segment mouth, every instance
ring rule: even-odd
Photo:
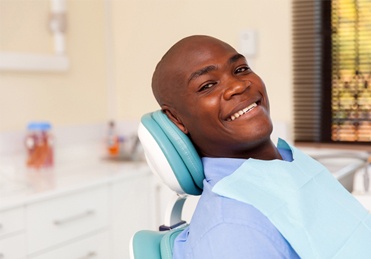
[[[227,117],[227,121],[233,121],[239,118],[245,114],[249,112],[258,106],[258,102],[256,102],[238,111],[232,115],[228,118]]]

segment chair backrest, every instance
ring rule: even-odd
[[[173,124],[162,111],[156,111],[151,113],[144,115],[141,120],[138,131],[138,136],[142,144],[147,161],[153,172],[159,176],[165,184],[177,193],[182,194],[198,195],[202,192],[204,175],[201,159],[189,138]]]
[[[143,148],[147,162],[153,173],[159,176],[166,185],[176,193],[182,196],[191,195],[200,195],[202,191],[204,175],[201,159],[189,138],[173,124],[161,110],[146,114],[142,118],[138,130],[138,136]],[[131,256],[132,259],[163,259],[172,258],[172,250],[174,241],[177,235],[184,229],[185,225],[181,223],[181,227],[176,227],[172,230],[172,224],[169,224],[169,230],[165,231],[156,231],[142,230],[137,232],[133,237],[130,244]],[[179,219],[179,222],[183,223],[180,218],[184,201],[180,197],[174,204],[172,210],[172,218]]]

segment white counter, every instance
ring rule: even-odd
[[[101,152],[93,152],[83,155],[79,155],[66,157],[59,155],[54,168],[50,170],[31,170],[24,167],[22,160],[14,164],[0,165],[0,236],[0,258],[21,259],[30,258],[34,259],[59,258],[83,258],[93,254],[99,259],[129,258],[129,242],[132,235],[140,229],[155,229],[156,204],[153,198],[156,190],[150,170],[145,161],[131,162],[104,158]]]
[[[129,258],[129,242],[132,235],[140,229],[156,229],[154,219],[157,214],[154,196],[157,189],[153,182],[153,177],[147,165],[143,160],[136,162],[125,161],[117,159],[108,159],[104,144],[105,125],[80,126],[70,127],[63,129],[55,129],[54,133],[56,137],[55,156],[55,166],[49,170],[31,170],[25,167],[26,158],[23,143],[23,132],[0,134],[0,257],[6,259],[16,259],[85,258],[92,256],[99,259],[116,259]],[[136,131],[132,129],[125,133],[130,137]]]
[[[0,134],[0,210],[19,205],[37,201],[44,198],[70,192],[74,190],[105,183],[112,182],[121,178],[130,177],[134,174],[144,171],[150,172],[143,159],[141,162],[131,162],[115,159],[107,159],[107,154],[105,145],[106,129],[107,125],[97,124],[99,125],[81,125],[57,128],[53,128],[52,133],[55,139],[54,156],[55,165],[52,169],[36,171],[26,168],[26,151],[24,145],[24,137],[27,131],[11,132]],[[126,136],[129,139],[136,134],[137,122],[127,122],[118,124],[119,133]]]
[[[80,161],[65,165],[60,165],[48,170],[31,170],[27,169],[15,171],[12,167],[6,166],[0,167],[0,211],[14,207],[29,204],[54,197],[67,194],[72,192],[122,180],[139,175],[146,174],[150,174],[149,168],[144,161],[138,162],[127,162],[104,159],[102,158],[95,161]]]

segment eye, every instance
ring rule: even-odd
[[[235,74],[237,74],[247,72],[251,72],[251,68],[249,66],[245,65],[240,67],[239,67],[235,70]]]
[[[202,85],[201,86],[199,90],[199,92],[201,92],[209,89],[213,87],[216,83],[214,82],[209,82],[207,83],[206,83]]]

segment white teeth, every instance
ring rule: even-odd
[[[237,112],[231,116],[228,120],[228,121],[232,121],[238,118],[244,114],[248,112],[257,106],[257,105],[258,104],[254,103],[245,108]]]

